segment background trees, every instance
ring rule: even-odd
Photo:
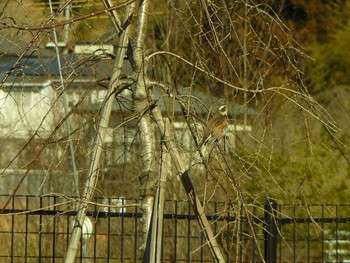
[[[68,151],[69,138],[73,138],[80,179],[80,193],[87,174],[106,179],[93,182],[103,194],[124,195],[141,193],[149,211],[161,171],[169,170],[167,197],[184,198],[172,167],[163,159],[167,153],[161,144],[164,137],[156,128],[152,111],[156,105],[162,105],[162,114],[174,124],[179,121],[185,124],[183,130],[174,130],[174,135],[181,138],[187,131],[188,142],[176,141],[185,160],[192,164],[191,171],[198,176],[193,181],[204,203],[213,198],[231,203],[255,200],[261,201],[270,196],[290,202],[342,200],[347,195],[344,191],[348,188],[348,161],[345,145],[348,135],[337,128],[343,124],[346,132],[348,105],[337,96],[337,104],[332,97],[337,94],[347,95],[346,88],[340,88],[335,85],[347,83],[347,68],[346,53],[348,22],[344,17],[349,8],[347,2],[308,1],[269,1],[263,4],[249,1],[172,1],[150,4],[147,14],[136,8],[133,20],[129,21],[124,8],[116,8],[119,28],[113,27],[106,12],[95,13],[105,8],[100,1],[71,1],[71,17],[63,19],[64,5],[56,6],[54,17],[49,16],[46,2],[34,2],[30,7],[18,2],[6,1],[1,14],[1,28],[4,38],[11,39],[3,54],[8,55],[20,38],[26,43],[16,54],[11,66],[2,70],[3,85],[9,87],[3,97],[3,108],[15,93],[14,84],[19,83],[19,94],[24,94],[24,81],[33,82],[38,75],[38,68],[45,66],[42,76],[52,81],[53,104],[57,107],[47,109],[54,114],[53,125],[46,136],[39,137],[37,130],[43,129],[43,124],[31,128],[26,140],[18,141],[11,146],[11,157],[3,160],[2,166],[6,169],[39,169],[52,173],[57,170],[64,171],[67,182],[72,176]],[[202,122],[224,101],[233,109],[239,108],[231,113],[229,122],[243,127],[252,126],[252,131],[236,132],[236,146],[227,142],[225,153],[215,147],[208,162],[203,162],[187,144],[195,145],[201,135]],[[104,48],[97,48],[94,52],[78,54],[68,61],[64,80],[65,88],[61,91],[57,72],[52,72],[44,61],[49,56],[41,49],[45,44],[53,41],[52,33],[53,23],[57,27],[59,38],[64,38],[64,27],[70,36],[66,44],[77,45],[89,41],[88,45],[113,44],[115,49],[112,55]],[[96,145],[104,148],[102,155],[103,162],[92,166],[95,160],[91,153]],[[69,112],[63,112],[58,109],[64,94],[68,97]],[[111,107],[111,120],[103,115],[104,107],[110,98],[114,101]],[[131,31],[126,42],[119,42],[125,28]],[[39,65],[33,67],[29,65],[33,54],[37,54]],[[65,121],[73,123],[71,132],[64,129]],[[110,64],[106,59],[114,58],[119,53],[120,65],[113,60]],[[61,49],[62,55],[70,52],[68,46]],[[206,98],[196,96],[197,91],[205,92]],[[329,182],[329,174],[337,174],[337,178]],[[338,115],[336,109],[340,105],[343,112]],[[127,62],[123,59],[128,44]],[[334,195],[334,188],[343,194]],[[120,21],[126,21],[122,31]],[[252,108],[256,114],[247,115]],[[98,127],[105,129],[102,136]],[[58,54],[51,54],[51,61]],[[315,56],[317,60],[312,60],[308,56]]]

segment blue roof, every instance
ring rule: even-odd
[[[8,72],[12,70],[14,71],[10,74],[21,74],[31,76],[59,75],[59,71],[58,62],[56,57],[51,58],[43,57],[44,58],[35,57],[23,58],[17,66],[13,70],[13,66],[17,59],[18,58],[14,56],[9,57],[0,57],[0,79]],[[78,59],[73,55],[69,55],[60,58],[62,69],[62,73],[65,75],[70,74],[75,70],[79,75],[86,76],[90,76],[93,74],[91,69],[88,67],[79,67],[84,61]]]

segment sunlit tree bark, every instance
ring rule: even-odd
[[[84,222],[88,205],[85,203],[92,198],[96,187],[101,163],[101,156],[111,113],[114,96],[112,96],[118,83],[122,68],[126,51],[123,47],[127,46],[130,27],[126,27],[120,36],[118,46],[120,47],[117,51],[113,75],[112,75],[107,92],[106,93],[102,108],[102,112],[99,121],[93,145],[93,151],[91,156],[90,169],[88,175],[88,179],[85,184],[84,191],[77,209],[77,215],[74,222],[73,230],[65,258],[66,263],[74,262],[79,246],[81,236],[82,226]],[[131,5],[127,7],[126,20],[128,20],[134,11],[134,2]]]

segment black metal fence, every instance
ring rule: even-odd
[[[279,204],[270,199],[263,205],[246,205],[250,215],[248,219],[242,207],[222,202],[210,202],[205,204],[205,211],[228,262],[292,262],[350,262],[350,205],[318,204],[295,205]],[[63,262],[74,220],[74,199],[56,196],[15,196],[7,208],[0,216],[0,262]],[[82,237],[81,247],[76,262],[142,262],[142,256],[139,249],[142,241],[141,211],[138,205],[140,201],[135,199],[95,198],[94,203],[113,205],[107,208],[91,203],[88,215],[92,223],[93,230],[91,235]],[[164,262],[212,262],[212,257],[188,201],[167,201],[165,207],[162,256]],[[5,203],[9,196],[0,195],[0,207]],[[127,204],[126,209],[114,208],[114,204]]]

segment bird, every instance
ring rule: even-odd
[[[203,137],[197,148],[199,150],[202,146],[207,144],[208,143],[214,142],[220,139],[221,137],[225,132],[227,127],[227,105],[221,105],[217,113],[212,117],[206,125],[203,133]]]

